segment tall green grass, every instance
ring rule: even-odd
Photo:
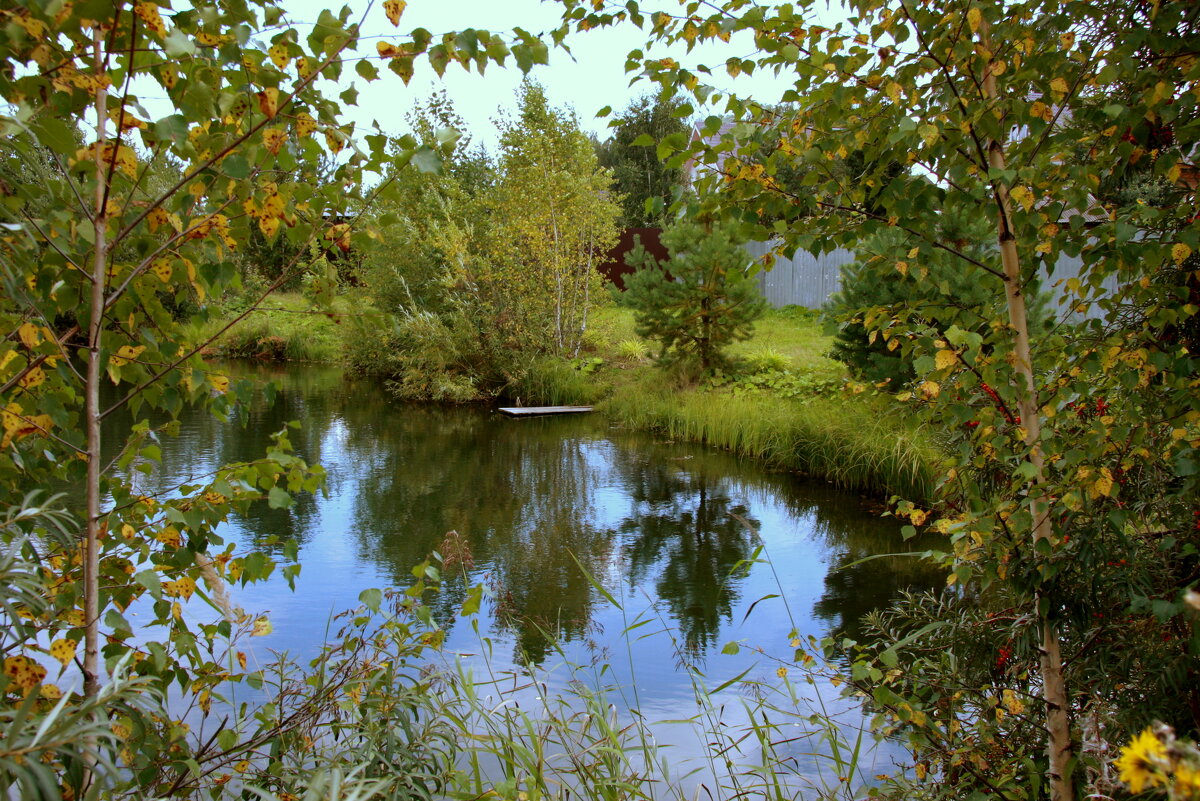
[[[342,323],[350,308],[350,300],[339,299],[333,311],[327,313],[313,308],[311,301],[299,293],[278,293],[267,300],[261,309],[251,311],[216,338],[208,350],[214,355],[229,358],[247,358],[265,361],[340,362],[343,354],[343,338]],[[199,342],[215,336],[226,323],[246,308],[233,299],[223,314],[196,328],[193,335]]]
[[[632,429],[658,432],[670,438],[704,443],[763,460],[769,464],[820,478],[851,490],[900,495],[915,501],[932,498],[942,459],[928,427],[912,421],[878,403],[856,397],[815,398],[802,402],[785,400],[768,395],[746,395],[700,390],[675,390],[648,380],[620,388],[600,409],[617,422]]]

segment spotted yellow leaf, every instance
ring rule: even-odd
[[[982,20],[982,14],[980,8],[976,7],[973,7],[969,9],[967,16],[968,23],[973,34],[979,31]]]
[[[1192,249],[1185,243],[1176,243],[1172,248],[1172,257],[1176,264],[1176,265],[1180,265],[1192,254]]]
[[[134,9],[136,15],[140,18],[147,28],[157,36],[161,37],[166,35],[166,27],[158,10],[157,6],[154,3],[143,0],[136,3]]]
[[[388,19],[394,26],[398,26],[407,4],[406,0],[385,0],[383,6]]]
[[[44,370],[40,367],[36,367],[27,372],[17,383],[24,389],[33,389],[38,387],[45,381],[46,377]]]
[[[175,583],[179,596],[186,600],[190,598],[195,593],[196,587],[194,580],[189,577],[185,576],[178,579]]]
[[[174,526],[168,526],[163,529],[157,534],[155,538],[158,542],[174,547],[179,547],[181,543],[181,539],[179,531]]]
[[[273,632],[273,627],[268,617],[263,616],[256,619],[252,627],[251,636],[265,636]]]
[[[271,87],[257,93],[260,110],[269,118],[274,118],[278,111],[278,89]]]
[[[18,329],[18,336],[26,348],[34,348],[40,341],[40,332],[38,326],[30,322],[24,322]]]
[[[937,352],[935,359],[935,368],[940,371],[954,367],[957,363],[957,357],[955,351],[948,349],[942,349]]]
[[[110,362],[116,366],[121,366],[136,358],[145,350],[145,346],[137,346],[125,345],[118,349],[116,354],[110,357]]]
[[[268,53],[272,61],[278,69],[285,70],[290,63],[291,57],[287,46],[285,42],[280,42],[269,48]]]
[[[296,117],[296,129],[298,136],[302,138],[308,136],[316,130],[317,124],[315,120],[306,112],[301,112]]]
[[[172,276],[172,268],[170,262],[167,258],[158,258],[152,264],[150,269],[164,284],[169,282]]]
[[[74,640],[64,638],[60,638],[52,642],[49,649],[50,655],[65,667],[73,660],[76,652],[78,643]]]
[[[4,673],[19,687],[27,691],[40,684],[46,675],[46,669],[26,656],[20,655],[6,658],[4,662]]]
[[[266,129],[262,132],[264,144],[269,152],[273,154],[277,154],[282,146],[286,139],[286,134],[282,128],[275,127]]]
[[[344,148],[344,142],[340,133],[332,130],[325,130],[325,136],[327,145],[332,153],[337,154]]]
[[[1065,96],[1069,90],[1069,85],[1063,77],[1059,76],[1051,80],[1050,85],[1051,90],[1059,97]]]

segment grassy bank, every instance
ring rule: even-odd
[[[247,309],[236,300],[227,301],[219,317],[199,327],[195,334],[205,340],[217,335],[209,349],[213,355],[228,358],[245,358],[265,361],[338,362],[342,360],[344,335],[342,322],[352,311],[355,305],[349,297],[338,298],[329,312],[315,310],[311,301],[301,293],[279,293],[271,296],[261,309],[251,311],[218,336],[218,332]]]
[[[738,395],[726,390],[655,388],[649,381],[620,387],[600,408],[612,419],[632,429],[657,432],[669,438],[703,443],[759,459],[773,466],[824,479],[848,489],[884,494],[897,494],[916,501],[932,498],[940,459],[928,430],[883,407],[883,403],[838,396],[816,398],[805,401],[779,398],[767,393]]]
[[[795,307],[771,311],[756,324],[754,338],[730,348],[739,365],[732,374],[698,386],[677,380],[653,364],[650,348],[633,334],[632,312],[612,305],[597,313],[590,340],[594,353],[570,366],[561,360],[534,370],[521,387],[524,403],[599,403],[599,411],[629,429],[655,432],[672,439],[700,442],[759,459],[773,466],[824,479],[848,489],[888,495],[896,494],[919,502],[932,497],[941,460],[929,429],[893,409],[886,399],[841,392],[844,366],[826,356],[832,344],[815,313]]]

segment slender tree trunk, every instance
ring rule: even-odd
[[[997,209],[997,229],[1009,318],[1014,338],[1013,348],[1014,366],[1025,383],[1019,394],[1018,407],[1031,462],[1036,470],[1029,492],[1033,542],[1049,538],[1051,534],[1044,474],[1044,456],[1040,444],[1040,415],[1036,379],[1033,373],[1028,321],[1017,247],[1011,224],[1011,204],[1008,185],[998,181],[995,185]],[[1059,635],[1055,623],[1050,617],[1050,604],[1043,604],[1040,591],[1035,597],[1042,638],[1040,665],[1046,711],[1046,720],[1049,784],[1053,801],[1070,801],[1074,796],[1070,765],[1074,749],[1070,730],[1068,696],[1062,669]],[[1003,144],[991,139],[987,151],[990,170],[1006,170],[1006,158]],[[983,83],[984,96],[993,101],[1000,97],[989,62]],[[982,46],[991,52],[988,22],[983,21],[979,30]]]
[[[107,240],[106,187],[110,166],[103,157],[106,134],[107,90],[103,81],[99,81],[95,104],[97,140],[95,146],[96,180],[94,218],[94,257],[92,266],[90,316],[88,328],[88,359],[85,392],[85,421],[87,441],[86,502],[86,522],[83,544],[83,588],[84,622],[83,691],[86,698],[95,698],[99,692],[99,547],[101,520],[100,477],[101,455],[101,415],[99,391],[103,371],[101,361],[101,336],[103,325],[105,282],[108,249]],[[92,783],[97,744],[95,737],[89,735],[84,742],[81,786],[85,793]],[[94,57],[97,77],[103,72],[102,31],[97,27],[94,34]]]
[[[95,103],[96,115],[96,178],[94,220],[94,256],[92,268],[91,306],[88,334],[88,360],[85,392],[86,398],[87,466],[86,489],[87,522],[83,547],[85,642],[83,666],[85,696],[94,697],[99,689],[99,590],[98,571],[101,516],[100,503],[101,436],[99,390],[103,374],[101,354],[107,250],[106,234],[107,218],[105,209],[108,166],[103,154],[106,135],[107,91],[101,81]],[[97,27],[94,44],[97,73],[102,70],[102,33]]]

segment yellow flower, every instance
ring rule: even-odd
[[[1176,799],[1185,799],[1189,800],[1200,799],[1200,770],[1180,763],[1176,769],[1174,776],[1174,783],[1172,797]]]
[[[1128,785],[1132,793],[1137,794],[1142,792],[1146,785],[1157,786],[1163,783],[1161,771],[1165,765],[1167,756],[1165,747],[1150,728],[1146,728],[1127,745],[1122,748],[1121,755],[1115,762],[1121,781]]]

